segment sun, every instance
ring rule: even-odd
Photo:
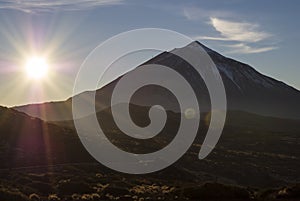
[[[25,66],[25,70],[29,78],[35,79],[36,80],[40,80],[46,76],[48,72],[48,68],[49,66],[46,59],[42,57],[33,56],[35,57],[28,58]]]

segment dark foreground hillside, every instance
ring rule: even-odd
[[[261,200],[299,200],[300,166],[300,130],[298,121],[266,117],[240,112],[229,112],[224,132],[217,146],[211,154],[204,160],[199,160],[197,156],[207,128],[209,114],[204,114],[198,136],[190,150],[178,161],[171,166],[158,172],[145,175],[131,175],[119,173],[111,170],[96,162],[84,149],[79,140],[71,122],[57,122],[47,123],[7,108],[0,108],[0,200],[6,201],[15,200],[142,200]],[[132,141],[119,131],[111,120],[110,110],[105,110],[98,114],[107,120],[101,123],[109,139],[116,145],[125,150],[135,152],[149,152],[164,146],[170,141],[177,128],[178,114],[170,112],[166,127],[158,137],[149,142],[137,141]],[[143,125],[148,123],[140,117],[145,115],[148,108],[133,106],[132,111],[135,115],[137,124]]]

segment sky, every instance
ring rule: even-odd
[[[262,73],[284,82],[300,90],[300,59],[299,55],[300,35],[300,2],[296,0],[285,1],[281,0],[255,0],[251,1],[243,0],[230,0],[226,1],[212,0],[208,1],[196,0],[181,1],[179,0],[153,1],[141,0],[56,0],[48,1],[28,0],[13,1],[0,1],[0,90],[1,96],[0,105],[9,107],[17,105],[39,102],[63,100],[71,96],[75,78],[81,65],[90,52],[101,43],[117,34],[135,29],[150,27],[168,29],[184,34],[198,41],[222,54],[253,66],[257,70]],[[44,80],[31,80],[24,71],[26,61],[35,56],[46,57],[49,68],[47,76]],[[140,57],[146,59],[155,53],[151,52]]]

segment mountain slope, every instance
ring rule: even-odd
[[[266,117],[238,111],[230,111],[227,115],[226,123],[221,137],[217,145],[210,155],[203,160],[198,160],[198,154],[207,131],[208,121],[209,114],[202,113],[203,119],[200,123],[200,128],[193,144],[187,153],[174,164],[162,171],[149,175],[149,177],[155,177],[169,179],[173,176],[180,181],[187,180],[191,182],[213,181],[217,179],[218,181],[232,184],[260,186],[262,187],[282,185],[291,182],[296,182],[300,181],[300,176],[297,171],[300,162],[299,158],[300,150],[298,149],[300,142],[300,135],[299,120],[292,120]],[[168,111],[168,120],[164,128],[158,135],[151,139],[143,140],[133,138],[126,135],[117,127],[112,118],[110,107],[97,113],[98,120],[104,120],[99,122],[103,130],[110,142],[119,148],[128,152],[142,154],[160,150],[172,141],[177,132],[180,115],[173,112]],[[133,120],[137,125],[144,126],[150,123],[146,117],[150,107],[145,107],[130,105]],[[52,123],[70,128],[74,128],[73,121],[60,121]],[[84,122],[92,122],[90,116],[85,118]]]
[[[164,170],[148,175],[142,175],[141,178],[153,181],[159,179],[163,181],[176,180],[181,184],[185,182],[194,184],[199,182],[216,181],[241,185],[266,187],[283,185],[300,181],[298,170],[300,164],[299,155],[300,132],[299,121],[266,117],[240,112],[229,112],[225,127],[221,138],[218,144],[211,154],[203,160],[199,160],[197,156],[207,130],[207,117],[200,122],[200,128],[195,141],[187,153],[177,162]],[[79,164],[89,162],[92,168],[95,162],[83,147],[76,134],[72,122],[57,122],[56,125],[50,124],[13,110],[0,107],[0,157],[1,161],[0,170],[11,168],[43,166],[47,167],[59,164]],[[116,126],[111,116],[111,109],[107,108],[98,113],[98,117],[105,119],[100,124],[109,140],[121,149],[135,153],[147,153],[159,150],[167,145],[173,138],[176,132],[180,115],[173,112],[168,112],[169,117],[166,126],[161,133],[151,139],[145,140],[136,140],[122,133]],[[132,106],[131,111],[137,124],[143,126],[149,123],[146,117],[149,107]],[[105,173],[110,172],[118,178],[122,178],[124,174],[112,171],[98,163],[96,172]]]
[[[61,128],[55,125],[43,122],[42,120],[35,118],[29,116],[11,109],[0,107],[0,158],[1,162],[0,169],[5,168],[30,166],[41,165],[49,165],[62,163],[82,161],[82,159],[92,160],[91,158],[84,148],[83,148],[75,131],[71,129]]]
[[[238,110],[270,116],[285,118],[300,119],[300,92],[284,83],[259,73],[255,69],[248,65],[226,57],[210,49],[198,42],[194,42],[180,49],[184,51],[188,48],[197,49],[201,46],[207,52],[217,66],[223,80],[225,86],[227,97],[229,110]],[[147,64],[158,64],[165,65],[181,73],[190,83],[196,93],[197,97],[200,101],[200,107],[201,111],[210,111],[210,102],[208,92],[205,84],[202,79],[190,65],[179,57],[175,55],[171,52],[163,52],[145,63]],[[65,101],[53,103],[48,103],[15,107],[16,110],[24,112],[32,116],[41,118],[48,121],[68,120],[72,120],[72,98]],[[175,97],[169,91],[162,88],[152,86],[148,86],[139,91],[132,99],[132,103],[140,105],[150,105],[158,102],[170,109],[178,108],[178,104]],[[110,97],[114,87],[119,79],[116,79],[109,84],[96,91],[96,107],[97,111],[110,107]],[[76,97],[87,103],[92,99],[92,92],[84,92]],[[134,71],[143,67],[137,67]]]

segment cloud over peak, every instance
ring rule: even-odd
[[[247,54],[250,53],[259,53],[277,49],[277,47],[273,46],[267,46],[263,45],[265,41],[268,41],[273,35],[267,32],[260,30],[260,26],[257,24],[246,22],[241,22],[225,20],[221,19],[217,17],[210,17],[210,21],[209,23],[215,30],[220,36],[199,36],[193,37],[197,40],[213,40],[227,42],[236,43],[232,45],[224,45],[230,49],[229,53]]]
[[[268,38],[273,35],[262,31],[258,31],[259,26],[256,24],[247,23],[241,22],[233,22],[225,20],[222,20],[218,18],[210,18],[212,26],[223,36],[225,40],[239,41],[248,42],[258,42],[260,41]]]

